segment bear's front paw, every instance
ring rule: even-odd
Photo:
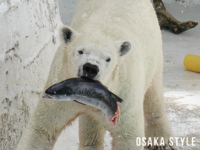
[[[147,146],[149,147],[145,150],[176,150],[178,149],[173,146],[169,146],[167,143],[165,146]]]
[[[153,138],[153,139],[149,137],[146,141],[146,145],[145,150],[177,150],[177,148],[174,144],[174,140],[173,142],[172,138],[165,138],[161,137],[161,138],[156,137],[158,138]]]
[[[103,150],[103,147],[101,146],[102,147],[98,146],[94,145],[96,146],[81,146],[80,148],[80,145],[78,150]]]

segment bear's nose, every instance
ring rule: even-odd
[[[90,64],[91,63],[85,63],[87,64],[83,65],[83,76],[89,78],[93,79],[97,74],[98,74],[99,70],[98,66]]]

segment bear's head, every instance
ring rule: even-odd
[[[103,81],[107,81],[118,64],[125,54],[127,54],[131,48],[131,46],[130,42],[126,41],[113,41],[111,38],[104,36],[100,33],[98,31],[92,32],[90,30],[82,33],[75,32],[72,28],[65,26],[61,28],[60,33],[61,40],[65,47],[66,54],[67,60],[67,66],[70,76],[75,77],[86,77],[91,79]]]

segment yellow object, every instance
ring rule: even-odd
[[[183,62],[186,69],[191,71],[200,73],[200,56],[189,54],[185,56],[184,61],[185,62]]]

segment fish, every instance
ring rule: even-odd
[[[104,114],[107,120],[107,121],[112,122],[115,126],[117,122],[117,117],[120,113],[119,102],[120,104],[123,100],[119,97],[110,91],[109,92],[108,88],[103,85],[100,81],[94,80],[87,78],[82,78],[84,77],[80,78],[71,78],[60,82],[53,85],[46,89],[45,94],[42,98],[49,100],[70,101],[74,101],[81,104],[95,107],[101,110]]]

